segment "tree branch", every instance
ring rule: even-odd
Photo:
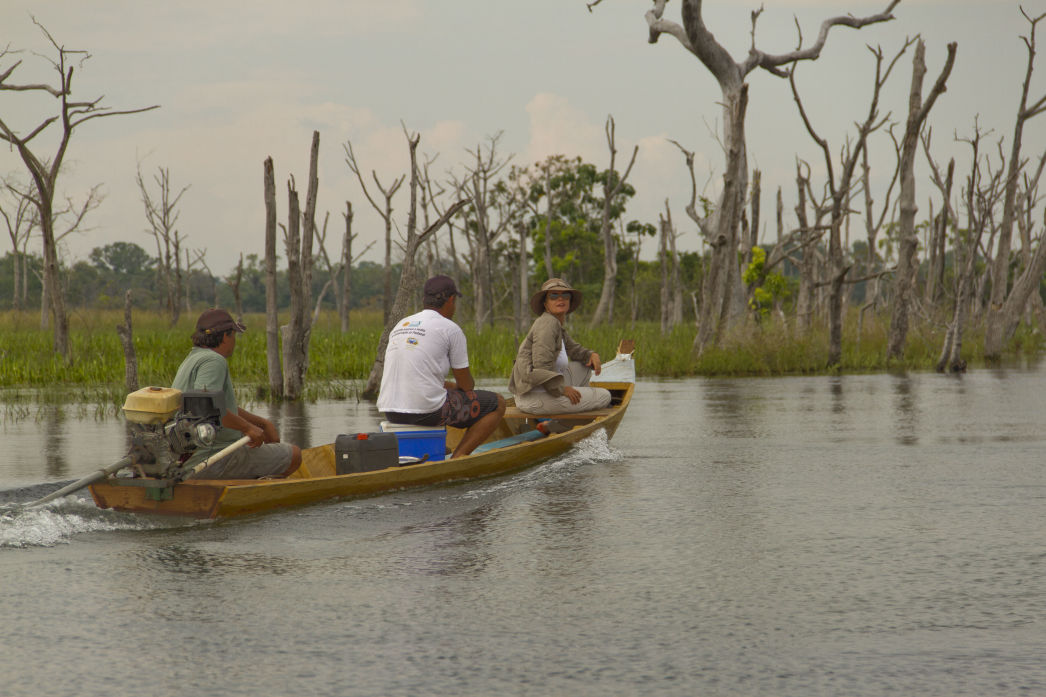
[[[894,20],[892,11],[901,0],[892,0],[882,13],[861,18],[851,15],[834,17],[823,21],[816,42],[807,49],[798,48],[791,52],[774,55],[761,52],[753,46],[748,57],[741,67],[742,74],[746,75],[758,66],[780,77],[788,77],[788,72],[780,70],[781,66],[803,60],[814,60],[818,58],[826,42],[829,32],[833,27],[841,26],[859,29],[867,25]]]

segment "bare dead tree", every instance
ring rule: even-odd
[[[132,314],[132,292],[128,289],[125,293],[124,322],[115,327],[122,344],[125,360],[125,388],[128,393],[134,392],[139,389],[138,367],[136,353],[133,341]]]
[[[529,266],[527,248],[528,230],[526,224],[520,215],[515,224],[518,242],[517,276],[516,295],[518,299],[515,305],[515,327],[517,334],[521,335],[525,332],[526,326],[528,302],[528,294]]]
[[[884,57],[880,49],[870,49],[875,59],[875,76],[872,96],[866,117],[862,123],[858,124],[856,142],[844,148],[838,181],[835,176],[834,159],[826,140],[818,135],[800,97],[796,83],[794,65],[789,79],[795,101],[808,132],[821,149],[826,167],[826,189],[830,199],[829,244],[828,248],[829,276],[826,282],[830,289],[828,303],[829,344],[827,363],[830,367],[840,364],[842,353],[842,334],[845,279],[854,263],[847,259],[842,240],[842,229],[850,212],[850,202],[857,184],[854,175],[858,162],[862,161],[862,154],[867,145],[868,136],[879,128],[889,119],[889,115],[880,117],[878,107],[880,93],[894,66],[910,45],[907,41],[904,46],[884,68]]]
[[[675,225],[671,224],[670,235],[668,241],[668,250],[671,263],[671,269],[669,277],[671,304],[671,313],[668,324],[673,327],[682,324],[684,307],[683,296],[683,285],[681,277],[681,267],[680,258],[677,247],[677,241],[681,233],[677,231]],[[666,211],[668,211],[668,204],[666,200]]]
[[[659,239],[658,256],[661,280],[660,287],[660,327],[662,335],[667,335],[671,323],[673,297],[670,291],[670,272],[669,247],[668,240],[675,236],[668,200],[665,200],[665,214],[659,214]]]
[[[784,230],[784,206],[782,189],[779,185],[776,192],[775,203],[776,243],[769,256],[766,267],[768,272],[777,263],[784,258],[783,252],[785,239]],[[774,308],[775,312],[784,323],[785,320],[784,314],[781,308],[783,300],[781,297],[776,297],[774,303]]]
[[[547,279],[552,277],[551,248],[551,222],[553,214],[553,206],[551,196],[551,171],[556,161],[564,161],[564,157],[560,155],[551,157],[530,167],[513,167],[508,177],[512,190],[509,196],[516,201],[519,208],[516,223],[519,251],[517,262],[517,289],[514,293],[515,303],[514,321],[517,334],[523,334],[528,326],[530,313],[528,305],[530,268],[530,256],[527,251],[527,241],[540,223],[544,219],[544,266]],[[546,213],[542,216],[540,203],[544,199],[546,203]],[[537,257],[536,246],[533,255]]]
[[[314,130],[312,138],[305,209],[301,212],[293,176],[288,180],[288,225],[283,231],[288,260],[288,281],[290,288],[290,308],[288,324],[282,327],[283,371],[284,382],[283,397],[290,400],[298,400],[303,396],[305,379],[309,364],[309,349],[312,327],[310,310],[313,267],[313,251],[318,185],[319,132]]]
[[[1033,172],[1023,174],[1022,179],[1022,186],[1018,193],[1016,205],[1015,220],[1021,240],[1021,258],[1023,267],[1027,269],[1033,260],[1034,210],[1039,201],[1038,187],[1046,164],[1046,153],[1040,156],[1038,165]],[[1039,318],[1040,327],[1046,331],[1046,307],[1039,292],[1032,292],[1025,307],[1027,318],[1026,322],[1030,325],[1034,315]]]
[[[529,169],[513,165],[510,169],[508,175],[501,184],[505,190],[503,200],[511,203],[515,210],[512,223],[515,234],[516,253],[509,263],[514,262],[514,274],[509,274],[506,278],[506,284],[510,290],[512,301],[512,319],[517,335],[524,334],[529,316],[528,307],[530,260],[527,248],[527,241],[535,210],[535,206],[529,184],[531,173]]]
[[[59,279],[59,256],[54,226],[54,207],[58,178],[74,129],[95,118],[139,113],[159,107],[155,106],[129,110],[115,110],[102,106],[101,97],[91,100],[81,101],[73,98],[74,62],[82,66],[90,56],[86,51],[64,48],[34,17],[33,22],[40,29],[55,52],[55,57],[48,60],[58,77],[54,84],[14,84],[9,80],[22,63],[19,59],[4,68],[4,64],[13,54],[7,49],[0,51],[0,91],[39,93],[48,94],[56,100],[57,113],[24,130],[9,124],[7,116],[0,116],[0,140],[8,143],[17,151],[35,186],[33,201],[37,208],[43,244],[43,281],[50,312],[54,320],[53,349],[66,359],[70,359],[68,318],[64,294]],[[43,157],[32,141],[54,124],[58,124],[57,148],[50,157]]]
[[[865,312],[876,308],[882,295],[882,259],[878,252],[878,236],[882,230],[887,216],[891,209],[892,194],[898,178],[900,158],[900,145],[894,140],[894,149],[897,160],[884,195],[883,203],[877,217],[875,209],[875,202],[871,185],[871,169],[868,156],[869,148],[863,148],[861,154],[861,186],[864,196],[864,222],[868,248],[866,257],[863,263],[865,275],[871,275],[871,290],[867,293],[865,305],[861,307],[858,322],[858,343],[863,333],[863,320]],[[860,264],[860,260],[855,261]]]
[[[630,327],[634,329],[639,313],[639,299],[638,282],[642,241],[644,234],[656,234],[654,226],[650,224],[645,224],[634,221],[627,226],[627,231],[636,233],[636,238],[632,263],[630,309]]]
[[[401,175],[388,186],[384,186],[378,178],[376,171],[372,170],[371,174],[374,182],[384,199],[384,204],[380,205],[374,200],[366,186],[362,172],[352,148],[351,142],[347,141],[344,145],[347,165],[357,178],[365,196],[384,222],[385,232],[385,258],[384,277],[383,322],[388,323],[393,302],[391,285],[392,263],[392,231],[393,223],[392,214],[393,210],[392,200],[398,190],[406,179],[406,175]]]
[[[193,266],[199,265],[205,273],[210,283],[212,296],[212,307],[219,307],[218,277],[212,272],[206,261],[207,249],[197,249],[193,251],[193,255],[190,263],[187,263],[186,273],[190,275]],[[189,294],[187,290],[186,296],[187,308],[189,310]],[[187,259],[190,251],[186,249]],[[186,283],[187,289],[190,284]]]
[[[241,252],[234,274],[230,275],[226,280],[227,285],[229,286],[234,298],[234,304],[237,321],[243,322],[243,311],[241,290],[241,286],[243,278],[244,262],[244,254]]]
[[[466,150],[473,163],[465,168],[465,173],[461,180],[451,182],[461,193],[472,201],[468,214],[472,223],[471,229],[466,228],[466,233],[471,235],[473,252],[471,269],[473,280],[475,320],[475,331],[482,332],[484,325],[493,326],[494,306],[492,275],[492,246],[496,239],[514,223],[519,211],[517,205],[505,206],[506,192],[496,178],[511,160],[511,156],[505,157],[498,156],[497,149],[502,132],[487,138],[486,148],[479,144],[475,150]]]
[[[820,221],[824,211],[824,207],[814,206],[815,216],[814,224],[810,223],[808,216],[808,197],[810,190],[810,176],[809,167],[801,162],[797,162],[796,171],[797,202],[795,210],[799,227],[801,256],[798,264],[799,274],[799,285],[796,304],[796,319],[798,330],[805,332],[812,326],[815,309],[816,268],[817,246],[823,230]]]
[[[430,168],[438,156],[425,157],[425,161],[421,166],[421,175],[422,181],[419,194],[420,198],[421,228],[427,228],[431,221],[431,213],[434,209],[432,200],[430,198],[430,193],[435,190],[442,194],[444,190],[442,186],[434,186],[429,182],[430,176]],[[428,278],[436,274],[437,260],[440,256],[438,246],[435,238],[431,237],[426,240],[422,246],[421,277]]]
[[[300,342],[304,328],[301,316],[309,300],[302,294],[302,221],[301,206],[293,175],[288,179],[288,224],[282,227],[285,247],[288,259],[287,263],[288,269],[287,276],[291,294],[288,323],[280,326],[283,369],[283,395],[285,399],[295,400],[300,396],[300,392],[291,391],[303,387],[303,380],[299,382],[293,374],[292,341]],[[298,366],[298,372],[303,378],[302,366]]]
[[[324,223],[315,232],[315,245],[318,250],[318,256],[323,263],[327,274],[327,279],[316,297],[312,314],[312,324],[315,325],[318,321],[323,302],[328,291],[335,287],[342,269],[341,262],[336,267],[332,262],[326,250],[326,238],[329,219],[329,210],[324,218]],[[336,308],[340,317],[342,300],[340,293],[335,292],[334,297]]]
[[[329,213],[325,218],[323,226],[317,232],[317,245],[319,256],[324,263],[328,276],[326,281],[317,295],[312,317],[312,324],[317,323],[322,305],[328,291],[332,290],[342,332],[348,332],[348,306],[351,296],[351,267],[352,257],[351,244],[354,237],[351,232],[352,211],[351,203],[347,201],[347,211],[343,216],[346,221],[346,230],[342,242],[342,252],[338,264],[333,264],[326,250],[326,234],[329,218]],[[371,241],[363,250],[364,255],[376,241]],[[339,276],[342,280],[342,287],[338,288]]]
[[[993,166],[991,157],[987,155],[983,158],[983,169],[982,182],[992,182],[994,186],[982,184],[981,189],[986,192],[994,192],[994,204],[990,207],[985,206],[983,211],[987,240],[981,242],[980,252],[987,262],[978,278],[972,311],[978,319],[983,319],[988,307],[993,280],[993,266],[991,262],[994,257],[994,251],[999,228],[996,218],[996,210],[999,202],[1003,200],[1005,189],[1006,163],[1001,138],[997,144],[997,154],[1000,159],[997,167]]]
[[[749,207],[751,211],[751,225],[749,229],[749,237],[744,241],[743,250],[743,263],[746,268],[752,262],[753,256],[752,249],[758,245],[761,208],[761,173],[760,169],[753,169],[752,174],[749,201]]]
[[[427,201],[438,217],[444,213],[440,209],[439,200],[447,193],[447,189],[437,182],[433,177],[429,176],[427,164],[423,172],[423,180],[427,196]],[[455,278],[461,278],[463,274],[461,263],[456,247],[454,232],[456,228],[456,224],[453,218],[446,221],[449,258],[452,273]],[[430,236],[428,244],[434,247],[438,255],[439,249],[435,236]],[[461,198],[461,191],[456,189],[457,199]]]
[[[608,116],[605,126],[605,133],[610,156],[610,162],[603,183],[603,192],[604,196],[600,232],[604,247],[604,273],[600,298],[589,323],[593,328],[605,320],[612,322],[617,273],[617,242],[612,230],[612,213],[616,200],[622,192],[638,153],[638,145],[634,146],[630,161],[623,174],[618,178],[615,164],[617,152],[615,138],[616,126],[612,116]]]
[[[191,288],[192,284],[190,282],[195,261],[191,256],[189,249],[185,249],[185,264],[184,277],[185,281],[182,285],[184,292],[184,310],[189,313],[192,309],[191,300]],[[181,275],[180,269],[178,274]]]
[[[56,249],[65,238],[75,232],[87,230],[82,227],[89,212],[98,207],[104,198],[100,192],[101,185],[94,185],[82,202],[76,202],[69,196],[65,196],[65,205],[60,208],[52,208],[53,237]],[[49,318],[53,314],[50,296],[51,289],[44,282],[46,274],[46,269],[42,269],[40,274],[33,268],[33,272],[41,282],[40,325],[41,330],[50,329]],[[65,298],[65,286],[59,264],[59,272],[55,279],[57,291]]]
[[[415,301],[418,283],[415,270],[415,256],[419,247],[429,236],[434,234],[469,203],[469,199],[461,199],[446,208],[437,220],[421,232],[417,232],[417,193],[422,184],[417,159],[417,148],[420,141],[420,134],[409,134],[404,127],[404,133],[407,139],[411,165],[410,200],[404,245],[404,255],[398,289],[390,320],[386,322],[378,346],[375,360],[361,396],[365,399],[372,400],[376,398],[380,385],[383,372],[385,351],[391,331],[395,323],[405,314]]]
[[[552,155],[530,167],[514,169],[509,178],[517,184],[515,195],[522,207],[521,214],[529,215],[529,219],[520,233],[521,254],[519,276],[521,307],[516,316],[517,333],[523,333],[529,324],[529,310],[525,304],[529,295],[528,285],[529,265],[525,257],[525,240],[538,230],[539,225],[543,226],[541,250],[542,264],[545,279],[555,277],[552,247],[553,223],[557,218],[557,194],[565,185],[564,173],[569,163],[564,155]],[[536,246],[533,257],[537,257]]]
[[[731,300],[740,294],[740,276],[737,260],[740,222],[746,183],[746,160],[743,128],[748,102],[748,85],[743,84],[730,103],[728,117],[732,129],[726,138],[728,169],[723,181],[723,189],[716,218],[717,228],[710,242],[711,254],[706,286],[703,290],[702,314],[698,321],[698,329],[693,348],[695,355],[700,355],[707,346],[716,346],[724,333],[736,304]]]
[[[353,234],[352,225],[354,216],[351,202],[346,200],[346,210],[343,216],[345,223],[345,229],[342,242],[342,250],[341,263],[343,271],[342,284],[340,291],[341,300],[339,304],[339,314],[340,330],[343,334],[349,331],[350,323],[349,308],[350,310],[351,292],[352,262],[353,260],[352,243],[359,233]]]
[[[273,158],[269,157],[264,162],[263,171],[265,214],[265,259],[267,367],[270,394],[275,398],[279,399],[283,397],[283,373],[281,360],[279,323],[277,301],[277,267],[276,244],[277,215]]]
[[[11,181],[2,181],[0,185],[0,193],[4,194],[4,199],[0,201],[0,214],[11,241],[13,255],[12,264],[12,309],[21,310],[27,302],[28,288],[28,243],[34,228],[38,226],[38,211],[30,196],[25,194],[25,188]]]
[[[948,44],[945,64],[934,85],[924,100],[922,96],[922,87],[926,69],[924,43],[920,38],[917,42],[913,65],[913,73],[909,98],[909,109],[905,131],[902,141],[899,175],[900,186],[899,201],[898,237],[900,241],[897,270],[895,275],[890,328],[888,336],[887,357],[891,359],[900,359],[903,355],[908,331],[910,306],[915,290],[916,275],[918,268],[916,257],[918,242],[915,227],[916,211],[914,165],[923,125],[936,100],[945,90],[947,81],[954,63],[957,45],[953,42]]]
[[[703,195],[699,197],[704,210],[698,211],[699,198],[695,168],[695,153],[688,150],[675,140],[670,140],[683,154],[691,184],[691,196],[684,208],[689,218],[697,224],[700,236],[708,245],[713,253],[722,246],[716,236],[719,211],[713,209],[708,211],[707,199]],[[700,331],[703,309],[711,295],[711,289],[718,277],[718,268],[713,261],[703,276],[700,304],[697,300],[697,293],[692,295],[697,310],[696,315]],[[699,336],[695,340],[694,349],[700,351],[704,341]],[[711,331],[709,320],[704,320],[705,331]],[[713,275],[712,269],[717,269]],[[672,239],[674,245],[674,232]]]
[[[527,305],[529,282],[529,259],[527,248],[530,220],[527,216],[533,213],[534,208],[527,182],[529,174],[528,169],[514,165],[509,168],[508,174],[496,183],[498,217],[511,217],[505,231],[512,236],[503,244],[504,267],[501,271],[501,279],[511,306],[508,316],[511,320],[517,334],[521,334],[525,328],[528,317]]]
[[[941,211],[931,220],[930,242],[927,246],[928,254],[928,265],[926,286],[924,296],[926,303],[932,306],[938,303],[944,291],[944,278],[948,231],[956,219],[951,203],[952,190],[954,181],[955,165],[954,159],[950,159],[946,172],[943,176],[931,154],[932,129],[927,129],[921,140],[925,157],[930,167],[931,178],[942,197]]]
[[[1024,129],[1027,122],[1046,111],[1046,94],[1033,101],[1029,96],[1036,53],[1036,32],[1038,23],[1046,17],[1046,13],[1032,18],[1022,8],[1021,12],[1030,25],[1028,35],[1022,37],[1028,53],[1027,64],[1012,139],[998,239],[998,247],[992,264],[993,274],[990,305],[987,313],[984,350],[986,359],[993,360],[1000,356],[1005,345],[1015,332],[1032,289],[1037,288],[1046,262],[1046,251],[1042,242],[1010,289],[1008,282],[1012,234],[1015,220],[1019,173],[1023,165],[1021,157]]]
[[[139,161],[136,178],[148,225],[146,233],[152,236],[156,245],[158,262],[156,267],[158,287],[162,289],[164,306],[173,327],[180,317],[180,300],[183,282],[180,263],[181,246],[185,238],[176,227],[180,214],[178,206],[183,196],[190,188],[188,184],[175,193],[171,189],[170,170],[159,166],[152,180],[156,188],[156,194],[151,192],[143,176]]]
[[[707,345],[718,342],[730,315],[739,316],[744,310],[737,256],[740,224],[747,187],[747,159],[744,122],[747,103],[746,75],[759,68],[784,79],[788,74],[783,68],[798,61],[815,60],[820,57],[830,31],[835,27],[859,28],[893,19],[892,10],[901,0],[891,0],[884,12],[861,18],[850,15],[823,20],[816,42],[803,49],[801,32],[797,50],[774,56],[758,49],[755,44],[756,22],[763,9],[752,13],[751,45],[746,58],[740,61],[735,60],[704,24],[702,0],[681,0],[682,25],[665,19],[664,13],[668,0],[653,0],[651,8],[645,13],[650,43],[656,43],[663,33],[672,36],[688,51],[694,55],[718,82],[722,95],[724,147],[726,158],[715,233],[708,239],[712,250],[712,261],[706,278],[716,285],[705,294],[694,351],[699,355]],[[597,0],[589,5],[590,9],[602,1]],[[737,197],[736,201],[729,200],[728,196]]]
[[[957,237],[953,257],[953,264],[956,290],[952,313],[936,368],[939,373],[948,370],[960,373],[965,364],[961,357],[963,332],[968,311],[970,290],[972,283],[974,266],[977,256],[977,243],[984,228],[974,229],[968,228],[964,240],[962,232],[957,230]],[[950,160],[948,169],[949,187],[954,169],[954,160]]]
[[[438,202],[446,193],[448,189],[430,175],[430,168],[435,162],[438,156],[431,156],[426,158],[422,168],[422,179],[423,183],[421,197],[423,227],[427,228],[431,222],[433,215],[439,216]],[[423,276],[427,278],[432,276],[447,268],[444,264],[444,255],[436,237],[429,237],[424,244],[425,252],[424,261],[425,267]],[[448,226],[448,235],[451,230]],[[451,260],[452,264],[457,260]]]
[[[760,220],[761,192],[761,173],[760,169],[754,169],[752,173],[749,206],[752,218],[750,228],[747,224],[746,218],[742,217],[742,230],[748,233],[743,239],[741,252],[742,258],[742,268],[747,270],[753,261],[753,250],[758,244]],[[746,305],[750,306],[755,288],[750,286],[745,288]]]
[[[341,332],[346,334],[349,330],[349,311],[351,304],[352,259],[365,255],[376,241],[369,242],[359,254],[354,256],[352,245],[359,233],[352,233],[352,226],[354,215],[351,202],[346,201],[346,211],[343,215],[345,222],[345,231],[342,242],[341,267],[343,271],[342,284],[340,291],[341,300],[338,307]]]
[[[967,221],[966,225],[957,225],[954,248],[955,290],[954,304],[936,368],[939,372],[961,372],[967,363],[962,357],[963,336],[970,313],[976,305],[976,300],[972,297],[975,291],[975,267],[979,256],[980,242],[987,227],[991,226],[991,212],[1002,197],[1001,169],[993,174],[986,159],[982,168],[981,143],[984,135],[975,119],[972,136],[961,140],[969,144],[972,152],[970,173],[966,179],[962,197]],[[932,170],[937,171],[935,164]]]

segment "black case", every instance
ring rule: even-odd
[[[379,433],[362,433],[338,435],[334,443],[336,466],[336,471],[338,475],[378,470],[398,466],[399,459],[397,439],[395,433]]]

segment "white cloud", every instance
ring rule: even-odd
[[[597,125],[581,110],[573,106],[567,98],[549,93],[539,93],[532,98],[526,107],[529,118],[530,139],[525,152],[525,162],[537,162],[553,154],[579,155],[586,160],[595,162],[600,152],[606,153],[606,143],[602,125]]]

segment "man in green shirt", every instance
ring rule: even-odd
[[[197,450],[190,459],[190,463],[200,461],[245,436],[251,438],[248,447],[241,447],[192,476],[201,479],[252,479],[264,477],[285,477],[296,471],[302,462],[301,449],[297,446],[280,442],[278,431],[272,422],[237,406],[227,361],[235,350],[237,334],[246,331],[246,327],[235,321],[227,311],[214,308],[203,312],[197,320],[196,331],[192,337],[193,347],[178,369],[172,387],[184,391],[204,390],[223,393],[225,405],[221,415],[221,426],[213,445],[209,448]]]

